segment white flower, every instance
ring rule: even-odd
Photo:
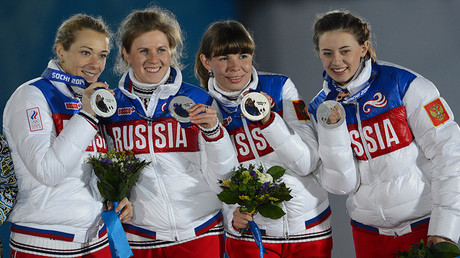
[[[273,184],[273,179],[271,175],[270,174],[260,173],[259,175],[259,179],[258,181],[262,183],[266,183],[267,182],[271,184],[272,182]]]

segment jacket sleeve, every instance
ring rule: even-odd
[[[433,203],[428,235],[440,236],[445,237],[457,242],[460,235],[460,130],[458,125],[454,120],[454,114],[443,98],[441,98],[439,93],[435,86],[428,80],[422,77],[418,77],[410,85],[403,99],[407,114],[408,122],[416,142],[420,147],[429,167],[424,166],[424,170],[425,174],[431,182],[431,188]]]
[[[325,127],[320,124],[315,124],[318,132],[319,154],[321,161],[318,176],[323,187],[330,193],[344,195],[354,192],[359,184],[359,178],[356,160],[355,160],[352,149],[347,127],[345,121],[341,125],[335,128],[329,128]]]
[[[268,142],[285,166],[300,175],[307,175],[313,171],[317,166],[319,158],[317,150],[318,145],[315,134],[311,126],[311,122],[308,117],[305,104],[301,98],[293,82],[289,78],[283,86],[282,94],[283,98],[283,117],[272,113],[273,118],[269,122],[262,126],[262,133]]]
[[[220,134],[213,138],[208,138],[202,134],[199,138],[201,151],[201,167],[206,181],[210,187],[216,194],[221,192],[222,190],[219,185],[218,181],[228,179],[231,175],[233,170],[238,167],[238,162],[235,149],[227,131],[220,123],[219,126]],[[213,103],[213,107],[217,107],[215,101]]]
[[[17,181],[15,176],[13,163],[11,157],[10,151],[7,143],[1,134],[0,137],[0,165],[1,163],[0,172],[0,226],[5,221],[16,202],[17,191],[18,191],[17,185]]]
[[[96,134],[96,128],[80,115],[74,115],[68,121],[64,121],[64,127],[58,136],[53,121],[53,116],[46,100],[41,92],[38,88],[27,85],[22,85],[12,96],[5,107],[4,116],[4,131],[13,153],[17,152],[23,164],[33,177],[42,184],[49,186],[55,186],[68,176],[79,163],[82,155]],[[34,122],[40,122],[42,126],[36,130],[31,130],[27,110],[35,109],[38,113],[35,117]]]

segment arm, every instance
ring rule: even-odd
[[[319,158],[317,150],[317,142],[315,134],[311,126],[306,110],[305,105],[292,81],[288,79],[283,86],[283,117],[273,112],[270,120],[262,126],[262,133],[270,145],[283,162],[285,166],[289,168],[300,175],[306,175],[313,171],[317,166]]]
[[[319,154],[322,162],[320,168],[318,176],[320,179],[322,185],[329,193],[344,195],[352,193],[357,188],[359,181],[359,175],[357,171],[357,165],[354,158],[347,127],[345,122],[342,122],[338,127],[329,127],[317,124],[319,147]]]
[[[68,176],[79,163],[82,155],[93,138],[96,133],[95,126],[82,116],[78,115],[74,115],[67,121],[63,121],[65,126],[59,135],[57,134],[51,111],[41,91],[35,87],[27,85],[23,85],[11,97],[6,106],[4,113],[4,131],[12,150],[17,152],[23,164],[35,179],[41,183],[48,186],[53,186],[59,183]],[[41,123],[42,127],[31,129],[27,110],[33,110],[37,112],[33,122]]]
[[[199,124],[202,131],[199,138],[199,142],[201,151],[201,165],[204,177],[208,184],[214,192],[218,193],[222,190],[218,184],[218,180],[226,180],[231,174],[232,170],[238,166],[238,162],[236,152],[226,129],[218,122],[217,115],[217,105],[214,100],[212,106],[208,106],[205,113],[198,114],[205,109],[201,104],[197,104],[189,110],[191,121]],[[216,123],[212,127],[212,123]]]
[[[460,130],[458,125],[454,120],[454,115],[446,102],[441,98],[437,89],[431,82],[422,77],[418,77],[412,82],[403,99],[404,104],[406,109],[408,122],[416,142],[420,147],[424,155],[429,162],[429,171],[424,171],[426,176],[431,180],[431,188],[433,203],[428,235],[443,237],[457,242],[460,235],[460,199],[459,195],[460,175]]]
[[[18,191],[16,178],[14,173],[14,169],[9,148],[7,143],[5,139],[0,134],[0,166],[1,164],[0,173],[0,226],[5,221],[11,211],[13,207],[16,202],[17,191]]]

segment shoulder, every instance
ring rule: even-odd
[[[191,98],[196,102],[202,103],[204,102],[208,102],[213,99],[212,98],[207,91],[206,92],[203,88],[184,82],[183,82],[180,89],[178,93],[178,95],[185,95]]]
[[[258,72],[258,78],[260,83],[278,84],[282,85],[290,78],[282,74],[265,72]]]

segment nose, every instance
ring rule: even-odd
[[[153,63],[157,62],[158,59],[159,61],[159,57],[158,53],[157,53],[153,51],[149,53],[147,57],[147,61]]]
[[[91,55],[91,57],[89,61],[88,65],[92,67],[96,67],[102,64],[104,64],[104,60],[103,60],[97,55]]]
[[[342,60],[343,60],[342,56],[338,54],[334,54],[333,56],[332,63],[334,65],[338,65],[342,64]]]
[[[239,58],[237,57],[229,57],[228,60],[228,69],[233,71],[237,70],[241,67],[240,65]]]

